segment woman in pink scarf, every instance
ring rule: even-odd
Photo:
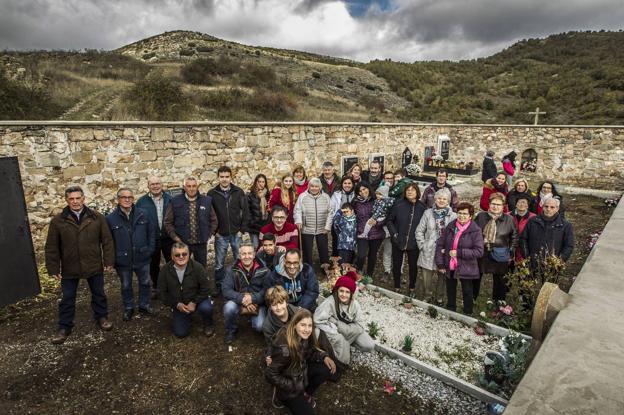
[[[457,207],[457,219],[452,221],[444,230],[436,246],[435,262],[439,273],[446,276],[447,298],[447,310],[456,311],[456,301],[457,281],[461,281],[463,305],[463,313],[469,315],[473,312],[473,282],[479,279],[479,272],[478,259],[484,255],[484,242],[481,230],[471,219],[474,212],[474,206],[467,202],[460,202]]]

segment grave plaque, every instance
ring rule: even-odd
[[[359,162],[359,158],[357,156],[353,155],[348,155],[346,156],[342,156],[342,175],[345,175],[350,169],[353,165],[358,163]]]
[[[16,157],[0,158],[0,205],[0,259],[2,266],[0,273],[0,307],[14,303],[25,298],[35,296],[41,292],[38,273],[24,196],[18,161]]]
[[[402,154],[402,158],[401,165],[403,168],[407,167],[412,161],[412,152],[408,149],[410,148],[406,147]]]
[[[449,158],[450,150],[450,138],[446,135],[439,135],[438,138],[438,147],[437,154],[442,156],[442,157],[446,162]]]

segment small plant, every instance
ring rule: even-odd
[[[427,309],[427,313],[431,318],[436,319],[438,315],[438,311],[436,307],[430,305]]]
[[[480,320],[475,324],[474,329],[475,334],[479,335],[480,336],[485,335],[487,332],[487,323],[486,323],[483,321]]]
[[[332,292],[330,289],[326,288],[324,288],[321,293],[323,297],[327,298],[327,297],[331,296]]]
[[[369,322],[367,326],[368,330],[368,334],[375,340],[380,333],[380,328],[376,322]]]
[[[156,56],[156,53],[154,52],[150,52],[142,55],[142,59],[144,60],[148,60]]]
[[[368,285],[373,283],[373,280],[371,276],[367,275],[366,275],[362,277],[362,278],[359,282],[364,285]]]
[[[403,343],[402,350],[406,352],[411,352],[414,340],[414,338],[410,335],[406,335],[403,340]]]
[[[181,49],[179,53],[180,56],[191,56],[195,54],[196,53],[194,49]]]
[[[407,309],[412,309],[413,307],[412,299],[408,296],[404,296],[401,301],[401,304]]]
[[[312,72],[312,77],[316,79],[320,79],[321,78],[321,74],[318,72]]]

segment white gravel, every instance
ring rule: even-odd
[[[471,414],[487,414],[486,404],[434,378],[406,365],[400,361],[378,352],[363,353],[352,348],[352,357],[351,364],[355,366],[364,366],[379,375],[390,381],[397,389],[396,393],[414,397],[422,401],[426,408],[427,413],[432,414],[458,415]]]
[[[405,308],[398,300],[394,300],[384,296],[377,298],[366,290],[360,290],[357,298],[363,309],[365,323],[374,322],[380,327],[380,333],[376,338],[381,342],[397,350],[402,348],[405,335],[411,335],[414,339],[410,355],[473,384],[477,384],[476,376],[481,370],[485,353],[490,350],[499,350],[498,337],[490,335],[479,336],[475,334],[473,328],[440,314],[434,319],[429,316],[425,310],[415,306],[411,309]]]

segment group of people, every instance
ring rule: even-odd
[[[550,180],[541,184],[536,195],[531,193],[527,181],[520,178],[509,192],[503,171],[485,179],[480,212],[476,214],[473,205],[459,199],[444,170],[438,170],[435,180],[423,190],[401,170],[383,173],[381,163],[374,160],[366,171],[357,163],[339,178],[332,163],[324,162],[320,176],[308,178],[303,166],[282,177],[271,191],[265,174],[257,174],[248,193],[234,184],[232,170],[224,165],[217,170],[218,185],[201,195],[198,179],[185,177],[181,194],[170,196],[157,176],[148,178],[148,192],[136,200],[132,189],[124,186],[117,191],[117,207],[106,217],[86,206],[84,191],[76,185],[65,189],[66,207],[50,223],[45,249],[47,273],[61,281],[58,331],[50,341],[61,345],[72,332],[77,287],[80,279],[86,279],[91,289],[93,316],[101,330],[112,330],[104,287],[104,272],[115,269],[120,279],[124,321],[131,321],[134,313],[153,314],[152,302],[157,296],[171,311],[173,333],[180,338],[190,334],[195,313],[201,317],[205,336],[214,336],[213,296],[222,297],[226,344],[234,343],[240,316],[249,316],[252,328],[263,333],[267,341],[266,378],[275,387],[274,404],[288,406],[295,413],[312,413],[314,390],[326,380],[337,380],[342,367],[349,364],[351,345],[367,352],[375,345],[362,324],[362,311],[355,297],[357,273],[374,275],[379,249],[383,250],[384,278],[392,274],[395,291],[400,291],[405,257],[407,257],[408,293],[414,296],[419,268],[426,300],[442,305],[446,290],[446,307],[455,310],[457,283],[461,283],[464,313],[471,314],[483,274],[493,274],[493,299],[505,299],[507,288],[505,275],[516,259],[531,258],[532,269],[537,272],[540,260],[547,252],[568,260],[573,248],[572,226],[564,219],[561,198]],[[318,252],[319,268],[327,269],[331,256],[338,257],[345,270],[334,286],[332,294],[317,306],[320,288],[314,265],[314,244]],[[207,244],[214,239],[214,285],[208,281]],[[132,285],[134,273],[138,280],[138,307],[136,307]],[[224,266],[230,248],[234,259],[230,267]],[[243,234],[249,234],[249,242],[243,242]]]

